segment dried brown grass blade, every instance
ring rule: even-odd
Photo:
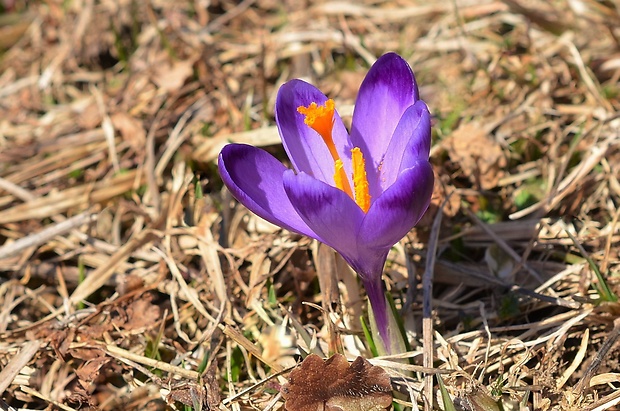
[[[100,181],[93,184],[88,184],[70,188],[60,192],[52,193],[44,197],[33,200],[13,207],[6,210],[0,211],[0,224],[4,224],[32,219],[41,219],[53,216],[57,214],[63,213],[70,209],[85,209],[95,204],[104,202],[123,193],[130,191],[140,185],[142,180],[141,173],[134,170],[124,174],[118,175],[107,181]]]
[[[45,243],[55,237],[66,233],[84,224],[92,222],[96,220],[97,214],[88,213],[82,213],[48,227],[37,233],[32,234],[22,238],[10,244],[4,245],[0,248],[0,259],[9,257],[29,247],[35,247]]]
[[[116,267],[127,259],[136,250],[159,236],[155,231],[147,229],[139,233],[116,251],[110,258],[107,263],[99,267],[89,274],[83,282],[74,290],[69,299],[70,304],[75,304],[85,299],[89,296],[94,293],[108,281],[115,273]]]
[[[41,341],[35,340],[26,343],[15,356],[13,356],[0,373],[0,395],[4,394],[5,391],[13,381],[18,374],[31,360],[36,355],[41,345]]]

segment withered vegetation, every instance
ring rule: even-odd
[[[282,409],[284,402],[279,390],[301,353],[341,351],[351,360],[360,355],[390,372],[398,408],[438,409],[439,376],[459,410],[519,409],[554,410],[613,410],[620,402],[619,334],[620,247],[620,6],[617,1],[593,0],[316,1],[286,0],[129,1],[93,0],[32,2],[5,0],[0,18],[0,400],[0,409],[123,410],[206,409]],[[385,51],[397,51],[410,62],[435,120],[432,159],[437,178],[433,204],[421,223],[392,252],[384,275],[412,346],[401,358],[370,358],[360,321],[365,309],[363,292],[353,275],[329,249],[263,222],[235,202],[222,186],[215,165],[220,148],[231,140],[261,146],[286,161],[272,117],[277,87],[290,78],[305,78],[336,100],[340,114],[350,115],[357,89],[370,64]],[[432,310],[422,319],[425,295]]]

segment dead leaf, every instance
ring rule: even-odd
[[[193,68],[194,60],[190,59],[176,62],[171,64],[167,62],[163,62],[155,69],[155,73],[152,80],[158,87],[161,91],[170,92],[176,92],[182,87],[185,82],[193,73]]]
[[[128,141],[137,152],[144,149],[146,142],[146,133],[142,121],[124,112],[120,111],[111,115],[110,118],[114,127],[118,132],[124,141]]]
[[[81,348],[72,348],[69,352],[72,358],[77,359],[83,360],[86,362],[99,358],[106,356],[105,352],[97,348],[87,347]]]
[[[138,275],[134,274],[130,274],[123,276],[118,276],[116,279],[116,291],[122,296],[126,295],[143,287],[144,286],[144,282],[143,278]]]
[[[75,114],[76,114],[77,125],[82,129],[89,130],[95,128],[101,124],[102,118],[100,110],[93,98],[89,104],[76,110]]]
[[[88,361],[79,366],[75,372],[79,380],[80,385],[88,392],[91,393],[93,392],[97,385],[97,380],[100,374],[101,369],[112,359],[105,356],[101,356],[94,359]]]
[[[169,403],[172,401],[178,401],[188,406],[192,406],[196,409],[201,409],[206,411],[218,409],[221,400],[220,396],[219,387],[216,379],[217,363],[212,362],[203,378],[203,385],[195,382],[184,382],[172,387],[166,399]]]
[[[76,381],[74,386],[70,387],[69,391],[70,393],[66,399],[67,402],[71,404],[76,404],[77,408],[81,409],[84,404],[91,406],[91,398],[90,394],[78,383]]]
[[[124,326],[125,330],[134,330],[153,326],[159,319],[161,314],[159,306],[152,304],[149,298],[145,297],[149,294],[146,294],[144,297],[133,301],[131,305],[126,309],[128,319]]]
[[[463,172],[473,183],[478,185],[483,189],[491,189],[495,187],[502,176],[507,165],[507,160],[500,145],[497,141],[487,134],[482,125],[475,123],[467,123],[462,125],[452,133],[452,135],[444,143],[452,161],[459,164]]]
[[[463,397],[458,399],[458,404],[466,410],[477,411],[499,411],[499,407],[496,400],[495,400],[484,391],[486,390],[477,388],[472,392],[467,394]]]
[[[427,212],[425,213],[416,226],[419,227],[430,227],[434,220],[438,210],[443,207],[443,215],[447,217],[454,217],[459,212],[461,204],[461,197],[458,193],[458,190],[452,185],[451,185],[440,176],[435,183],[430,205]]]
[[[58,357],[65,361],[71,344],[75,337],[76,332],[75,328],[71,328],[67,329],[58,330],[51,333],[49,337],[49,341],[50,345],[53,349]]]
[[[288,383],[283,386],[281,391],[285,401],[285,409],[289,411],[377,411],[385,409],[392,404],[392,390],[389,376],[381,367],[371,365],[365,358],[359,357],[350,365],[343,355],[337,354],[324,361],[319,356],[311,354],[295,369],[291,372]]]

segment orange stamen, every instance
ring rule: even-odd
[[[305,116],[304,123],[313,129],[320,135],[327,146],[334,162],[334,180],[335,186],[349,195],[365,213],[369,210],[371,197],[369,193],[369,187],[363,154],[358,146],[351,150],[353,174],[352,173],[353,189],[352,191],[341,160],[334,143],[332,134],[334,121],[333,117],[334,113],[335,105],[333,100],[329,99],[324,104],[319,106],[314,102],[307,107],[301,106],[297,108],[297,111]]]
[[[335,161],[335,168],[334,179],[336,187],[343,191],[345,191],[345,185],[348,186],[348,182],[346,179],[346,175],[343,168],[343,164],[342,160],[339,159]]]
[[[367,213],[370,206],[370,201],[371,197],[369,193],[369,187],[367,175],[365,168],[365,161],[362,153],[359,147],[356,147],[351,150],[352,155],[353,181],[355,196],[355,201],[364,212]]]
[[[301,106],[297,108],[297,111],[305,116],[304,123],[316,131],[322,137],[335,161],[339,158],[332,136],[333,123],[334,123],[333,117],[335,106],[333,99],[328,99],[325,104],[320,106],[313,102],[307,107]]]
[[[320,106],[313,102],[307,107],[301,106],[297,108],[297,111],[305,116],[304,123],[317,132],[322,138],[328,148],[334,162],[335,167],[334,180],[336,186],[353,198],[353,194],[345,172],[343,166],[342,162],[335,146],[332,135],[334,121],[333,117],[335,108],[335,104],[332,99],[328,99],[325,104]]]

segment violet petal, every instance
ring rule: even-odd
[[[360,147],[366,159],[367,167],[377,168],[387,149],[389,143],[400,119],[406,109],[418,100],[418,91],[413,73],[408,63],[395,53],[388,53],[379,58],[375,64],[371,67],[360,87],[352,120],[351,141],[355,147]]]
[[[328,98],[314,86],[298,79],[294,79],[281,86],[278,92],[275,105],[275,111],[276,123],[285,149],[297,172],[303,172],[329,184],[334,186],[334,162],[326,145],[323,140],[317,132],[304,123],[305,116],[297,112],[297,108],[301,106],[308,107],[312,102],[322,105]],[[333,140],[348,176],[351,172],[350,161],[351,155],[350,151],[352,147],[350,142],[348,133],[338,113],[334,112]]]
[[[327,244],[349,260],[356,257],[358,240],[356,234],[364,217],[364,213],[360,208],[347,194],[340,190],[314,178],[303,172],[296,175],[292,170],[287,170],[283,176],[284,188],[289,197],[290,201],[297,212],[315,234],[313,237]]]
[[[428,160],[429,156],[431,139],[430,114],[426,105],[423,101],[419,100],[412,106],[407,109],[400,120],[384,156],[380,170],[374,169],[368,169],[368,178],[375,178],[377,183],[369,185],[375,189],[369,193],[375,198],[393,184],[401,171],[410,167],[416,161],[421,159]]]
[[[429,206],[433,189],[434,179],[433,171],[429,162],[425,160],[418,160],[412,167],[403,171],[397,178],[394,184],[387,189],[371,206],[362,224],[358,238],[359,243],[370,249],[383,249],[391,247],[407,234],[410,229],[414,227]]]
[[[254,213],[268,221],[279,226],[298,233],[312,237],[316,237],[316,235],[295,211],[284,189],[283,182],[283,175],[287,168],[275,158],[265,151],[249,145],[241,144],[229,144],[222,149],[219,157],[218,166],[221,178],[236,199]]]

